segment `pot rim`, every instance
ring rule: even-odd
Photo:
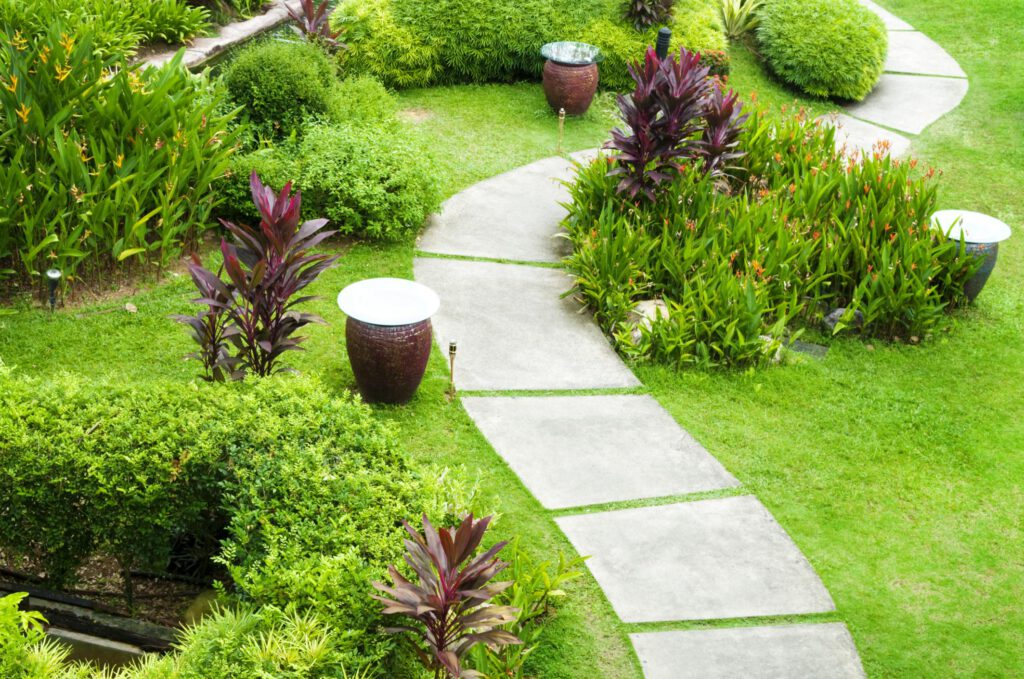
[[[415,281],[397,278],[372,278],[356,282],[344,288],[337,296],[337,303],[342,312],[353,319],[369,324],[381,326],[398,326],[418,323],[428,319],[436,313],[440,306],[440,300],[436,292],[424,285]]]

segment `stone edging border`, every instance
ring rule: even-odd
[[[199,67],[217,55],[234,46],[244,42],[259,34],[273,29],[284,23],[290,18],[288,12],[289,7],[295,11],[301,11],[301,0],[274,0],[271,6],[262,14],[243,21],[229,23],[221,27],[216,35],[196,39],[190,44],[177,47],[171,50],[150,55],[140,61],[141,65],[159,67],[168,62],[184,47],[185,51],[183,65],[191,70]]]

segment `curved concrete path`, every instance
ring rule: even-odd
[[[466,409],[488,440],[555,520],[580,554],[591,555],[587,564],[620,619],[627,624],[646,677],[818,677],[859,678],[864,676],[852,638],[842,622],[770,624],[770,618],[833,612],[834,602],[806,558],[766,509],[650,396],[636,391],[640,384],[587,314],[565,293],[573,284],[566,272],[552,266],[565,256],[565,240],[557,236],[569,194],[559,180],[572,178],[569,159],[547,158],[482,182],[449,199],[422,234],[414,277],[439,292],[443,305],[432,321],[439,345],[458,340],[455,376]],[[646,623],[712,621],[713,629],[651,630]]]
[[[447,201],[423,234],[414,268],[416,278],[439,292],[443,305],[433,321],[439,345],[458,340],[455,382],[463,392],[463,405],[488,440],[555,520],[579,553],[591,556],[587,564],[620,619],[627,624],[645,676],[651,679],[762,677],[780,679],[859,678],[865,675],[852,638],[843,622],[799,621],[778,625],[772,618],[835,612],[835,604],[808,561],[770,513],[651,397],[636,390],[640,385],[586,313],[565,294],[573,282],[557,265],[567,253],[567,242],[557,236],[569,193],[559,182],[573,176],[570,160],[550,157],[476,184]],[[872,94],[837,117],[850,147],[869,149],[880,139],[889,140],[893,154],[905,153],[914,135],[960,103],[968,84],[958,65],[939,46],[869,0],[861,0],[884,19],[891,39],[885,74]],[[681,629],[664,631],[670,622],[679,622]],[[700,630],[683,623],[704,622]]]
[[[920,134],[925,128],[959,105],[969,89],[966,75],[955,60],[939,45],[901,19],[896,17],[870,0],[860,1],[881,17],[888,31],[889,45],[884,73],[875,88],[863,101],[849,105],[833,119],[839,128],[837,142],[853,149],[869,151],[878,140],[889,142],[891,154],[898,156],[906,154],[912,142],[910,135]]]

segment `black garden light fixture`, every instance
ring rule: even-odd
[[[666,27],[662,27],[658,32],[656,46],[656,54],[659,59],[664,59],[667,57],[670,45],[672,35],[672,31]]]
[[[54,311],[56,303],[56,293],[57,287],[63,275],[60,269],[52,268],[45,271],[49,294],[49,303],[51,312]]]

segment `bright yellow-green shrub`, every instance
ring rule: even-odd
[[[889,40],[884,24],[876,14],[855,0],[768,0],[759,12],[760,23],[756,31],[760,52],[772,70],[784,80],[813,95],[860,101],[870,92],[882,74]]]
[[[629,87],[625,64],[642,57],[646,46],[655,42],[657,27],[638,33],[626,18],[626,5],[620,0],[524,0],[512,3],[501,0],[435,0],[343,0],[332,19],[335,26],[346,29],[345,39],[350,47],[342,57],[349,72],[370,72],[392,87],[421,87],[439,83],[509,81],[540,77],[543,61],[538,52],[544,43],[560,40],[580,40],[597,45],[603,50],[602,82],[613,89]],[[675,34],[674,44],[697,51],[725,49],[715,0],[680,0],[676,2],[670,26]]]

